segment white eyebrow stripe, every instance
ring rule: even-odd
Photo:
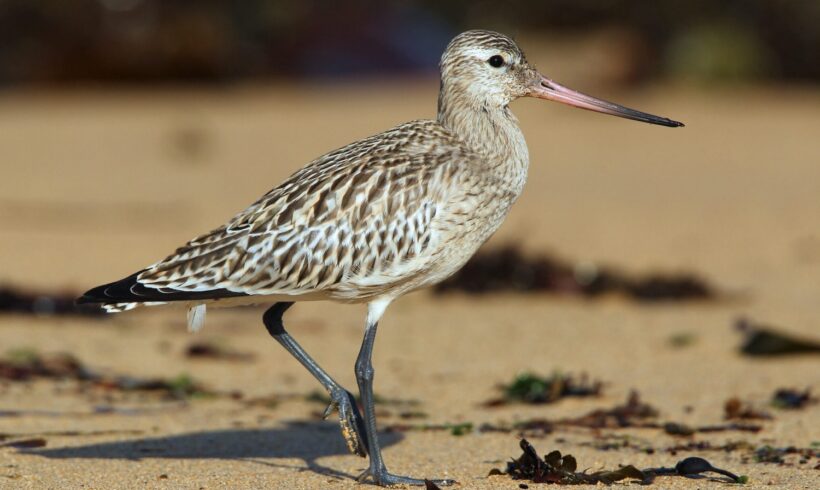
[[[469,49],[464,50],[464,54],[470,56],[482,59],[488,59],[492,56],[497,54],[501,54],[506,58],[510,57],[508,52],[498,49],[491,49],[478,47],[474,47]]]

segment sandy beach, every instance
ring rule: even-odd
[[[518,488],[520,482],[487,473],[520,454],[518,433],[479,431],[481,424],[510,424],[535,418],[558,420],[623,403],[632,389],[658,410],[657,423],[676,422],[694,426],[723,424],[724,401],[735,396],[771,413],[759,432],[726,431],[675,437],[658,428],[591,429],[565,426],[530,441],[542,454],[555,449],[575,455],[581,469],[672,466],[685,456],[698,456],[749,479],[748,488],[820,488],[817,452],[820,439],[820,404],[788,411],[769,406],[770,395],[780,388],[820,390],[820,364],[816,355],[753,358],[739,354],[742,337],[732,326],[742,316],[806,338],[820,339],[820,92],[803,89],[658,87],[637,93],[596,91],[574,80],[577,88],[632,107],[685,121],[687,128],[667,130],[525,99],[513,105],[529,144],[532,165],[526,191],[486,250],[514,242],[531,254],[548,253],[572,262],[610,265],[634,274],[692,272],[725,294],[715,301],[642,304],[615,295],[591,300],[537,293],[486,295],[415,293],[397,301],[383,318],[375,350],[376,393],[385,399],[379,426],[470,423],[474,429],[457,437],[448,430],[395,430],[382,433],[386,462],[392,471],[419,477],[454,477],[463,489]],[[162,257],[193,236],[219,225],[317,155],[399,123],[435,114],[436,80],[238,87],[215,89],[49,93],[32,92],[0,94],[0,211],[2,283],[36,290],[77,292],[127,275]],[[219,395],[178,400],[88,389],[75,380],[0,381],[0,444],[32,438],[44,438],[43,447],[0,447],[0,488],[181,488],[352,488],[366,461],[347,453],[334,414],[324,423],[317,415],[325,407],[305,397],[321,387],[268,336],[261,323],[261,309],[210,310],[203,332],[187,334],[183,309],[144,309],[107,318],[0,315],[0,351],[26,349],[46,354],[68,352],[96,372],[147,378],[188,375]],[[304,302],[285,316],[290,331],[343,385],[354,389],[353,365],[363,330],[364,307]],[[564,399],[552,404],[484,407],[515,374],[529,371],[546,375],[559,370],[604,382],[601,397]],[[750,446],[814,448],[815,455],[803,463],[792,453],[783,464],[757,462],[752,450],[680,450],[673,454],[667,448],[695,441],[717,445],[744,440]],[[210,341],[249,355],[243,360],[196,359],[184,354],[193,341]],[[658,477],[656,488],[724,488],[726,479]],[[600,440],[629,440],[626,447],[602,451]],[[406,410],[424,413],[425,418],[401,418]]]

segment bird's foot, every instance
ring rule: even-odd
[[[455,480],[449,479],[437,479],[431,480],[419,479],[391,474],[383,467],[379,470],[374,472],[372,468],[368,468],[357,477],[357,482],[364,482],[370,479],[375,484],[381,486],[409,485],[418,486],[425,486],[427,481],[429,481],[439,486],[449,486],[455,484]]]
[[[343,389],[330,391],[331,402],[326,409],[323,415],[325,419],[332,413],[334,409],[338,409],[339,414],[341,431],[350,452],[362,457],[367,457],[368,452],[365,435],[366,433],[364,422],[359,412],[355,399],[351,393]]]

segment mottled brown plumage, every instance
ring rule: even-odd
[[[174,254],[143,271],[137,279],[146,286],[183,291],[223,290],[256,295],[309,295],[315,299],[331,298],[346,301],[362,301],[391,291],[429,268],[447,233],[444,222],[450,218],[448,208],[456,209],[464,197],[459,188],[472,178],[468,171],[477,155],[433,121],[415,121],[349,145],[315,160],[219,229],[192,240]]]
[[[341,148],[312,161],[223,226],[188,242],[173,254],[138,273],[135,279],[150,302],[163,302],[162,292],[196,293],[200,296],[190,301],[182,294],[168,300],[193,302],[234,298],[231,304],[283,298],[364,302],[383,296],[396,297],[408,291],[438,282],[456,271],[497,228],[524,186],[528,162],[526,144],[507,103],[520,94],[502,86],[489,103],[475,99],[464,85],[485,70],[485,54],[499,51],[509,58],[517,81],[537,76],[510,38],[484,31],[472,31],[454,39],[442,60],[442,87],[437,120],[416,120]],[[113,297],[107,302],[110,310],[129,309],[137,298]]]
[[[372,366],[370,360],[377,322],[390,302],[409,291],[436,283],[456,272],[497,229],[524,188],[529,162],[527,146],[508,103],[524,95],[554,100],[588,109],[667,126],[681,124],[607,103],[566,89],[539,74],[511,39],[495,32],[474,30],[455,37],[441,59],[441,82],[437,119],[413,121],[346,146],[314,160],[221,227],[188,242],[166,258],[125,279],[90,290],[80,301],[101,303],[111,311],[121,311],[139,305],[176,301],[190,305],[188,320],[192,330],[203,324],[206,303],[278,302],[263,316],[267,330],[325,386],[339,412],[344,435],[353,453],[370,456],[370,467],[360,478],[372,478],[376,484],[420,484],[424,481],[389,474],[384,466],[378,446],[372,396]],[[368,303],[367,329],[355,370],[366,415],[363,421],[350,394],[319,367],[285,331],[281,317],[293,301],[324,299]]]

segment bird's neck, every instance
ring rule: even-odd
[[[529,163],[527,146],[516,118],[507,106],[500,107],[474,100],[459,94],[450,93],[444,85],[439,97],[437,121],[463,141],[472,149],[485,157],[484,162],[488,175],[494,177],[517,196],[521,191],[525,182]]]

